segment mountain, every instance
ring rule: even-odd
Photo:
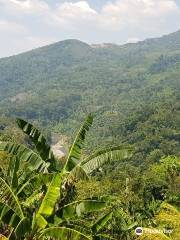
[[[163,37],[121,46],[111,44],[89,45],[77,40],[67,40],[12,57],[0,59],[0,217],[0,239],[74,239],[147,239],[163,239],[180,240],[179,228],[180,224],[179,210],[180,196],[180,85],[180,31]],[[19,129],[14,120],[15,116],[24,118],[42,130],[42,134],[29,124],[24,125],[23,121],[18,121]],[[86,122],[74,139],[74,133],[86,115]],[[137,225],[150,230],[138,237],[135,233],[139,234]],[[87,117],[87,112],[91,112],[95,115],[92,129],[90,127],[92,118]],[[35,227],[31,227],[30,222],[35,222]],[[76,214],[78,209],[81,214]],[[73,148],[69,148],[73,142]],[[81,155],[81,146],[83,151]]]
[[[12,117],[22,117],[32,121],[37,121],[54,131],[67,134],[73,131],[77,126],[82,118],[90,111],[95,113],[99,127],[94,126],[101,139],[106,136],[108,140],[113,133],[113,129],[117,129],[119,125],[125,119],[146,106],[157,106],[165,104],[173,104],[178,102],[180,83],[180,31],[155,39],[150,39],[136,43],[122,45],[104,44],[99,46],[95,45],[89,45],[77,40],[66,40],[21,54],[14,56],[0,59],[0,114]]]

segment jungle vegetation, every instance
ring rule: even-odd
[[[160,38],[122,46],[112,45],[103,48],[99,46],[94,47],[76,40],[68,40],[12,57],[0,59],[0,239],[20,240],[41,239],[52,239],[69,240],[80,239],[103,240],[107,239],[126,240],[142,239],[151,240],[171,239],[180,240],[180,215],[179,211],[180,193],[180,81],[180,31]],[[67,155],[58,159],[53,152],[51,147],[55,135],[65,147]],[[144,233],[140,236],[135,235],[136,227],[143,227]]]
[[[87,134],[93,122],[93,115],[88,115],[78,132],[72,144],[66,157],[60,158],[55,157],[51,148],[46,139],[38,129],[31,124],[21,119],[17,119],[17,124],[24,134],[28,135],[28,140],[24,138],[21,139],[22,143],[3,139],[0,143],[0,159],[2,164],[0,170],[0,220],[1,238],[13,240],[27,239],[58,239],[62,240],[85,239],[137,239],[134,231],[137,226],[143,226],[145,232],[138,239],[179,239],[180,214],[178,209],[179,195],[180,197],[179,184],[180,158],[173,156],[163,157],[160,161],[149,165],[148,169],[142,174],[139,168],[133,167],[130,162],[126,162],[133,158],[136,151],[132,146],[123,144],[119,146],[113,146],[90,153],[82,153],[83,148]],[[153,234],[149,231],[154,231]]]

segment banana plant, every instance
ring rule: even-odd
[[[70,219],[77,218],[83,216],[83,214],[90,212],[99,211],[106,207],[106,203],[102,201],[90,200],[84,200],[73,202],[67,205],[63,206],[57,210],[58,205],[56,204],[61,197],[61,191],[62,173],[58,173],[54,175],[54,176],[48,187],[46,192],[35,211],[33,212],[21,202],[21,199],[13,191],[9,185],[0,177],[0,200],[1,204],[9,210],[11,210],[13,217],[14,222],[11,225],[11,234],[6,238],[10,240],[31,239],[36,239],[36,240],[49,238],[56,239],[70,240],[77,239],[92,239],[90,235],[86,235],[82,232],[78,231],[75,229],[67,227],[67,224]]]
[[[6,180],[13,188],[14,189],[18,190],[18,188],[22,185],[29,179],[32,174],[41,173],[47,173],[49,164],[42,159],[39,154],[38,154],[32,150],[23,145],[7,142],[0,142],[0,151],[3,152],[7,152],[10,160],[9,161],[8,168],[7,172],[3,174],[6,179]]]
[[[25,184],[27,187],[27,181],[29,184],[29,179],[39,173],[43,174],[52,173],[62,172],[64,181],[63,186],[67,191],[70,190],[70,196],[74,185],[74,181],[78,179],[87,179],[93,172],[101,167],[105,164],[111,161],[125,159],[131,157],[132,153],[132,148],[123,146],[115,146],[100,150],[85,158],[82,158],[82,151],[84,143],[87,133],[92,125],[93,121],[93,116],[89,114],[80,128],[77,134],[71,147],[65,163],[63,168],[59,169],[56,164],[57,160],[54,155],[49,144],[47,142],[45,138],[40,131],[31,124],[21,119],[17,119],[17,123],[20,128],[26,134],[30,137],[35,146],[35,150],[30,149],[25,146],[24,145],[6,142],[0,142],[0,152],[4,151],[11,155],[11,161],[9,161],[9,166],[7,174],[5,174],[7,177],[7,181],[13,188],[15,192],[23,191]]]
[[[109,235],[107,234],[102,232],[102,231],[106,225],[107,225],[110,220],[112,220],[113,215],[113,211],[111,211],[107,213],[100,217],[91,227],[92,234],[93,238],[93,240],[110,239],[114,239]]]
[[[89,114],[80,128],[77,134],[71,147],[65,163],[63,169],[59,169],[56,165],[57,160],[54,155],[49,144],[47,142],[45,138],[40,131],[31,124],[21,119],[17,119],[17,123],[20,128],[26,134],[27,134],[34,144],[36,151],[31,150],[25,146],[7,142],[0,142],[0,151],[4,151],[8,153],[13,156],[15,155],[18,159],[17,166],[12,159],[11,168],[16,167],[19,172],[19,176],[16,177],[19,179],[21,174],[21,182],[26,181],[32,173],[47,172],[57,172],[61,171],[65,174],[77,178],[86,178],[95,170],[99,168],[104,164],[110,161],[115,160],[123,159],[131,157],[132,153],[132,148],[128,146],[115,146],[104,149],[96,152],[84,159],[81,155],[87,133],[92,125],[93,121],[93,116]],[[26,174],[28,175],[26,178]]]
[[[104,149],[97,151],[91,155],[84,159],[81,155],[87,133],[92,125],[93,123],[93,118],[92,114],[89,114],[80,128],[74,140],[69,152],[64,166],[61,170],[62,172],[67,173],[72,177],[73,176],[77,178],[82,178],[87,177],[95,170],[99,168],[104,164],[110,161],[115,160],[124,159],[128,158],[132,156],[132,148],[128,146],[115,146]],[[35,145],[37,151],[42,159],[46,162],[54,163],[55,166],[56,159],[52,151],[45,138],[38,129],[37,129],[31,124],[21,119],[17,119],[18,126],[28,135]],[[58,169],[53,170],[58,172]],[[52,165],[49,166],[52,167]]]
[[[65,211],[63,208],[68,209],[76,208],[72,213],[76,214],[80,211],[76,209],[85,209],[87,212],[87,206],[91,205],[91,203],[84,202],[71,204],[71,208],[68,204],[72,199],[67,197],[72,194],[72,190],[74,186],[74,181],[80,178],[87,178],[94,171],[106,163],[113,160],[127,158],[132,155],[132,149],[128,147],[113,147],[99,151],[84,159],[82,159],[81,154],[87,132],[88,132],[93,122],[93,116],[89,114],[77,134],[68,154],[64,167],[61,169],[57,168],[56,164],[56,160],[52,151],[45,138],[38,129],[37,129],[31,124],[21,119],[17,119],[18,126],[27,134],[35,145],[36,151],[30,149],[23,145],[19,145],[12,143],[0,142],[0,151],[5,151],[12,155],[11,161],[9,163],[9,167],[7,177],[4,182],[5,185],[12,195],[9,202],[11,202],[11,199],[14,201],[23,215],[22,208],[27,208],[28,215],[29,214],[35,213],[32,218],[32,224],[27,224],[27,219],[25,215],[20,216],[15,212],[11,205],[6,203],[3,199],[6,199],[9,195],[4,198],[0,199],[0,203],[4,205],[1,212],[1,220],[6,219],[8,214],[12,213],[13,219],[10,218],[10,224],[13,228],[12,236],[20,236],[19,233],[24,225],[31,226],[31,232],[38,232],[38,236],[47,236],[47,234],[51,234],[53,231],[47,230],[49,218],[55,222],[61,222],[66,220],[58,213]],[[55,228],[53,232],[60,231],[65,231],[62,225],[63,229]],[[2,188],[1,192],[6,195],[6,190]],[[22,200],[21,206],[17,200],[18,199]],[[100,203],[91,202],[96,205]],[[66,214],[61,215],[66,217]]]

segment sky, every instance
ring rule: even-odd
[[[124,44],[130,42],[136,42],[147,38],[158,37],[176,31],[180,29],[180,0],[0,0],[0,57],[6,57],[59,41],[66,39],[77,39],[89,43],[109,43]]]

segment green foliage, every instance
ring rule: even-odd
[[[12,190],[5,181],[1,178],[0,179],[0,202],[4,204],[3,205],[8,207],[10,209],[21,218],[25,217],[24,216],[24,215],[21,208],[19,201],[17,197],[13,192]]]
[[[41,228],[42,229],[46,227],[47,223],[45,219],[42,217],[47,217],[51,216],[54,210],[55,206],[60,194],[61,183],[62,179],[62,174],[60,173],[56,175],[55,175],[52,180],[47,190],[46,194],[43,199],[38,211],[36,215],[36,218],[34,224]]]
[[[50,146],[46,146],[46,139],[42,136],[41,132],[32,125],[22,120],[18,120],[18,124],[22,129],[30,138],[35,144],[38,155],[25,146],[12,143],[5,143],[1,142],[1,152],[5,151],[12,155],[9,162],[7,173],[8,174],[3,176],[8,179],[9,186],[2,177],[1,180],[0,202],[2,202],[1,211],[1,215],[2,225],[7,222],[7,215],[11,209],[20,219],[8,226],[13,228],[9,236],[9,239],[16,239],[30,237],[37,239],[48,236],[57,239],[67,238],[68,239],[75,237],[78,239],[88,239],[88,237],[81,232],[65,227],[68,225],[68,221],[76,217],[79,217],[90,212],[97,212],[105,208],[106,203],[102,201],[90,200],[82,200],[65,204],[70,201],[67,194],[71,194],[74,187],[73,177],[79,173],[73,169],[82,168],[81,163],[87,164],[91,159],[91,165],[89,174],[106,161],[102,161],[97,164],[92,162],[92,157],[81,162],[81,152],[83,144],[85,140],[86,133],[91,125],[93,120],[92,116],[89,115],[80,129],[71,148],[65,164],[61,171],[57,168],[53,170],[53,173],[43,173],[41,165],[46,163],[47,156],[53,165],[56,160],[53,155],[42,155],[44,149],[48,149],[49,154],[51,150]],[[119,148],[110,148],[105,151],[101,151],[97,154],[93,155],[95,159],[99,155],[108,154],[112,155],[114,151],[120,151]],[[103,227],[110,218],[107,216],[104,218],[99,220],[97,224],[99,230]],[[55,223],[60,224],[67,220],[66,226],[59,226],[54,224],[52,228],[48,228],[52,220]],[[24,181],[22,181],[22,176],[18,175],[18,173],[24,171]],[[127,154],[121,153],[121,157],[128,158]],[[30,173],[32,174],[31,178],[27,181],[27,177]],[[29,164],[31,168],[25,168],[23,167]],[[31,191],[34,186],[34,192]],[[27,219],[25,214],[29,215]],[[24,209],[26,213],[22,213]],[[28,174],[26,177],[26,170]],[[37,172],[34,174],[34,170]],[[17,192],[17,195],[13,192]]]
[[[163,233],[161,232],[156,233],[157,229],[150,228],[146,228],[143,230],[147,232],[146,233],[141,235],[142,236],[138,238],[141,240],[155,240],[153,239],[158,240],[168,240],[172,239],[170,238]]]
[[[23,132],[27,134],[35,145],[36,149],[38,152],[41,158],[45,161],[51,160],[51,165],[54,165],[55,163],[55,158],[51,149],[50,145],[48,145],[46,140],[44,136],[42,135],[40,131],[31,124],[23,120],[18,118],[17,121],[18,126],[23,130]],[[51,166],[49,167],[53,167],[55,166]]]
[[[44,160],[37,154],[33,151],[25,146],[21,144],[17,144],[9,142],[0,142],[0,151],[2,151],[6,152],[10,155],[12,156],[14,155],[18,157],[19,162],[25,164],[26,170],[29,168],[29,170],[34,171],[40,169],[38,168],[46,169],[46,164]]]
[[[128,159],[131,157],[132,157],[132,148],[123,146],[119,146],[115,147],[112,147],[105,149],[99,151],[90,156],[81,163],[81,165],[84,170],[87,174],[89,174],[95,170],[98,169],[103,166],[103,165],[113,161]]]
[[[161,204],[160,210],[158,214],[156,216],[156,221],[157,221],[159,226],[163,229],[171,230],[168,232],[172,233],[169,235],[173,238],[172,239],[178,240],[180,237],[179,229],[180,227],[180,212],[173,206],[165,202]]]
[[[107,222],[111,220],[112,218],[113,213],[111,212],[109,213],[108,213],[103,216],[94,224],[93,225],[91,228],[94,233],[97,234],[107,223]]]
[[[78,165],[80,161],[81,153],[85,138],[87,130],[88,132],[93,122],[93,117],[90,115],[89,115],[86,120],[85,120],[78,133],[75,139],[69,152],[65,166],[65,170],[70,171],[77,165]]]
[[[50,228],[49,228],[43,231],[41,235],[40,234],[40,239],[44,237],[50,237],[52,239],[61,240],[66,239],[70,239],[74,240],[72,239],[83,240],[90,240],[91,238],[87,236],[86,236],[80,232],[77,231],[69,228],[61,227],[52,227]]]
[[[98,211],[101,209],[105,208],[106,204],[107,203],[103,201],[91,200],[82,200],[74,202],[73,202],[67,205],[63,206],[63,208],[59,209],[57,213],[56,211],[56,215],[62,217],[60,218],[65,219],[67,220],[71,218],[77,217],[77,216],[79,217],[86,213],[97,211]]]
[[[147,231],[139,239],[166,239],[179,240],[180,236],[176,230],[179,226],[179,212],[177,208],[180,194],[179,159],[180,136],[179,121],[179,75],[180,69],[179,32],[160,38],[123,46],[109,45],[105,48],[96,48],[81,42],[74,40],[65,41],[24,54],[0,60],[1,85],[0,90],[0,111],[3,115],[0,120],[0,234],[13,240],[28,239],[73,239],[111,239],[132,240],[137,239],[134,232],[135,226],[143,226]],[[63,159],[56,159],[51,149],[51,137],[54,133],[67,139],[71,149]],[[94,121],[92,115],[88,115],[74,138],[74,131],[88,111],[97,117],[93,130],[89,129]],[[173,229],[172,234],[162,232],[155,234],[149,234],[148,230],[157,230],[162,228]],[[26,135],[22,134],[15,126],[11,117],[18,117],[17,123]],[[45,131],[45,137],[34,125],[43,127]],[[21,119],[29,119],[33,124]]]
[[[179,90],[179,75],[180,67],[179,36],[180,32],[176,33],[159,39],[154,39],[125,46],[111,45],[104,48],[100,47],[94,48],[91,46],[76,40],[65,41],[20,55],[0,60],[0,72],[1,78],[0,99],[0,113],[10,116],[21,117],[42,125],[53,131],[70,136],[74,131],[87,112],[94,112],[98,120],[92,135],[91,144],[87,146],[91,149],[98,144],[111,143],[118,144],[121,140],[122,131],[116,131],[124,122],[126,118],[126,125],[134,131],[137,124],[129,121],[133,118],[136,112],[142,112],[141,117],[137,122],[144,123],[143,119],[147,120],[150,113],[148,109],[144,111],[145,106],[152,107],[156,110],[161,102],[169,114],[163,119],[167,119],[167,124],[178,116],[175,106],[178,102]],[[163,120],[162,127],[167,134],[171,127],[166,129],[166,125]],[[154,129],[149,122],[149,132]],[[177,128],[172,127],[175,134],[178,134]],[[147,132],[143,134],[139,134],[138,138],[143,137]],[[164,148],[165,150],[169,142],[174,143],[169,140]],[[171,106],[165,106],[169,101]],[[141,147],[144,148],[147,143]],[[158,114],[162,115],[163,111]],[[161,156],[164,154],[160,151]],[[144,159],[144,155],[140,158]]]

